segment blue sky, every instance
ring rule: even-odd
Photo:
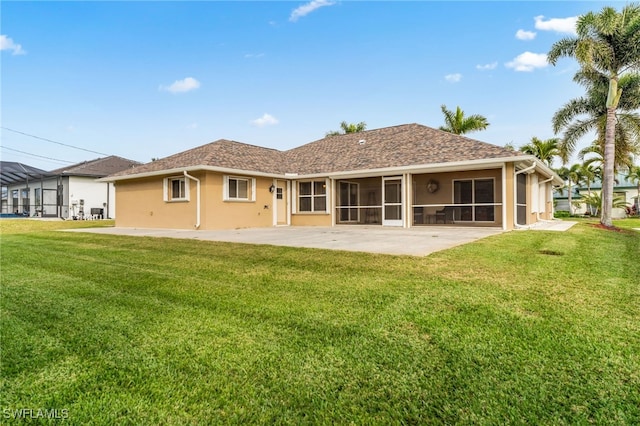
[[[227,2],[205,1],[183,2],[1,2],[1,118],[3,127],[93,151],[146,162],[223,138],[283,150],[322,138],[328,130],[338,130],[340,121],[366,122],[369,129],[415,122],[434,127],[444,124],[440,104],[454,110],[458,104],[467,114],[483,114],[491,124],[488,129],[468,136],[498,145],[524,145],[534,136],[545,139],[553,136],[550,122],[554,112],[584,91],[571,80],[578,67],[571,59],[562,59],[555,67],[546,64],[545,55],[554,42],[571,34],[576,16],[610,5],[620,9],[625,2],[566,1],[378,2],[314,0],[310,2]],[[72,148],[2,129],[2,161],[18,161],[48,170],[67,164],[96,158],[101,155]]]

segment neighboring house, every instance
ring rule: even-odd
[[[636,206],[636,212],[639,208],[638,193],[638,185],[627,180],[624,173],[618,173],[615,178],[614,183],[614,197],[620,197],[629,208]],[[583,201],[583,197],[590,193],[595,194],[600,194],[602,187],[601,181],[597,180],[588,187],[585,185],[576,185],[572,186],[572,194],[573,214],[580,215],[589,214],[589,208]],[[556,206],[554,210],[561,211],[570,211],[567,191],[567,187],[554,193],[554,198]],[[626,217],[626,210],[621,208],[614,208],[611,215],[615,218],[622,218]]]
[[[227,140],[220,140],[112,175],[102,180],[116,183],[117,226],[188,229],[226,229],[291,225],[297,226],[354,224],[410,227],[420,225],[459,225],[499,227],[506,229],[530,225],[540,220],[553,218],[552,187],[563,183],[554,172],[535,157],[417,124],[403,125],[324,138],[288,151],[280,151]]]
[[[22,191],[25,198],[20,198],[22,186],[29,186],[28,182],[42,179],[49,176],[49,172],[22,163],[16,162],[0,161],[0,183],[2,194],[0,209],[0,213],[4,215],[13,215],[30,211],[28,192]],[[12,186],[12,191],[9,193],[9,186]],[[8,197],[11,193],[11,198]]]
[[[111,174],[130,169],[142,163],[115,156],[109,156],[79,163],[39,174],[31,173],[24,178],[16,180],[6,185],[8,197],[8,207],[9,213],[27,216],[58,217],[66,219],[113,218],[115,214],[115,191],[112,183],[104,182],[97,180]]]

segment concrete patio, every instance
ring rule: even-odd
[[[160,237],[216,241],[325,249],[403,255],[424,256],[434,252],[464,244],[504,232],[501,228],[459,227],[450,226],[414,227],[409,229],[375,226],[341,226],[332,227],[288,227],[250,228],[230,230],[183,230],[115,227],[65,230],[69,232],[81,232],[148,237]],[[546,230],[563,231],[570,228],[575,222],[550,221],[537,224],[534,230]]]

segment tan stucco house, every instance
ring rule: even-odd
[[[103,180],[114,182],[116,187],[116,225],[122,227],[193,229],[229,229],[249,227],[371,225],[408,227],[444,225],[498,227],[507,230],[553,218],[552,188],[563,183],[554,172],[535,157],[417,124],[408,124],[350,134],[327,137],[287,151],[282,151],[226,140],[220,140],[111,175]]]

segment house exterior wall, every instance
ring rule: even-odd
[[[187,179],[189,187],[189,201],[165,201],[164,178],[169,177],[179,177],[179,174],[117,182],[116,190],[116,226],[128,227],[194,229],[197,221],[197,184],[193,179]],[[224,174],[209,172],[193,172],[189,174],[200,180],[200,229],[229,229],[253,227],[268,227],[273,225],[273,202],[274,196],[268,189],[274,183],[272,178],[231,175],[240,178],[255,179],[255,200],[243,201],[223,200]]]
[[[452,222],[457,226],[494,226],[509,230],[515,228],[515,166],[507,162],[503,167],[486,169],[433,173],[411,174],[405,184],[405,210],[408,214],[407,225],[437,224],[435,212],[446,206],[455,208],[456,219]],[[276,182],[275,178],[224,174],[210,171],[194,171],[189,174],[200,180],[200,229],[227,229],[276,226],[276,193],[269,190]],[[184,177],[178,174],[117,181],[114,199],[116,226],[128,227],[193,229],[198,222],[197,207],[198,193],[196,181],[188,179],[189,196],[187,200],[167,201],[165,179],[169,177]],[[288,204],[291,226],[330,226],[343,223],[381,225],[383,176],[360,178],[327,180],[326,212],[299,212],[298,180],[289,180],[290,198]],[[552,205],[550,183],[539,184],[547,178],[542,176],[527,175],[527,199],[526,221],[531,224],[539,220],[552,218]],[[458,180],[475,180],[493,180],[493,211],[486,213],[481,209],[475,210],[479,201],[466,206],[455,199],[454,182]],[[358,215],[356,220],[340,220],[340,182],[357,183],[358,190],[357,205]],[[225,185],[229,176],[254,182],[255,192],[248,200],[227,200],[224,192],[229,190]],[[430,192],[427,188],[429,181],[438,181],[438,191]],[[377,221],[366,215],[371,209],[378,212]],[[540,191],[533,190],[532,185],[539,185]],[[482,216],[492,212],[493,218]],[[279,178],[280,184],[288,181]],[[460,207],[467,207],[466,212]]]
[[[78,216],[82,208],[83,213],[86,216],[91,214],[91,209],[102,209],[106,218],[107,211],[107,205],[115,202],[111,193],[113,192],[111,183],[97,182],[95,178],[89,177],[70,176],[67,180],[68,182],[64,189],[64,193],[65,207],[68,206],[68,217]],[[110,211],[115,206],[110,205]],[[81,207],[81,200],[83,200],[83,204]]]
[[[190,201],[164,202],[164,195],[163,178],[155,178],[138,179],[130,181],[116,183],[116,226],[127,227],[193,229],[196,217],[195,202],[196,185],[189,180]]]
[[[451,206],[456,204],[454,193],[454,182],[458,180],[485,179],[493,179],[494,202],[496,205],[494,208],[494,220],[490,221],[484,221],[478,218],[472,222],[466,222],[456,221],[456,225],[461,224],[469,224],[475,226],[501,226],[503,221],[502,206],[502,169],[487,169],[483,170],[463,171],[440,173],[413,175],[413,205],[427,205],[430,207],[424,207],[424,216],[435,215],[436,211],[441,209],[445,206]],[[438,190],[434,192],[429,192],[427,186],[430,181],[437,181],[439,186]]]
[[[208,172],[203,175],[193,174],[193,176],[200,178],[202,187],[202,229],[229,229],[255,227],[268,227],[273,226],[273,194],[268,190],[273,183],[273,178],[255,177],[256,192],[254,201],[223,201],[224,178],[223,174]],[[238,177],[252,179],[252,176],[232,175]],[[191,200],[195,203],[194,192],[192,192]]]
[[[331,215],[326,213],[298,213],[292,215],[291,220],[291,224],[294,226],[331,226],[332,224]]]

